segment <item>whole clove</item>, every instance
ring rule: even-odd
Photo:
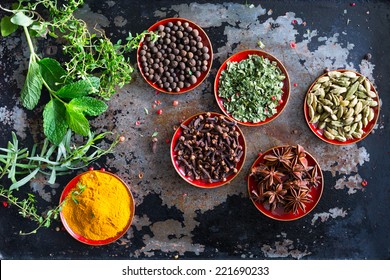
[[[181,124],[181,135],[174,147],[175,158],[185,175],[193,180],[201,180],[207,183],[225,182],[230,175],[238,173],[238,164],[244,155],[244,149],[240,138],[242,136],[237,128],[237,123],[228,119],[224,116],[210,113],[208,112],[197,116],[191,120],[188,124]]]

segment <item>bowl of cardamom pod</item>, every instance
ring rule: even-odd
[[[115,242],[125,234],[131,225],[134,216],[135,206],[132,194],[125,182],[115,174],[106,171],[98,170],[91,170],[75,176],[65,187],[60,198],[61,210],[60,217],[65,228],[70,235],[77,240],[85,244],[96,246],[109,244]]]
[[[330,71],[318,77],[309,88],[306,94],[304,105],[304,113],[307,124],[314,134],[324,141],[331,144],[338,145],[349,145],[361,141],[370,134],[378,120],[380,108],[379,96],[375,88],[368,78],[355,71],[342,69]]]
[[[253,49],[254,50],[246,50],[236,53],[231,56],[222,64],[217,73],[214,84],[214,93],[218,106],[225,115],[233,119],[242,125],[249,126],[258,126],[266,124],[277,118],[286,107],[290,93],[290,80],[286,69],[280,60],[265,51]]]

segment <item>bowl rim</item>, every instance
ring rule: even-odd
[[[74,232],[67,222],[61,210],[60,214],[60,218],[64,227],[69,234],[75,239],[80,242],[88,245],[95,246],[107,245],[112,243],[116,241],[120,238],[127,232],[131,225],[134,218],[135,212],[135,203],[134,198],[130,189],[126,183],[117,175],[107,171],[101,170],[88,170],[77,175],[70,180],[63,190],[60,197],[59,203],[61,204],[72,189],[74,189],[81,176],[93,172],[99,172],[107,174],[119,180],[125,188],[128,193],[130,200],[131,206],[131,211],[129,219],[127,224],[123,230],[115,236],[107,239],[101,240],[91,240],[84,237]]]
[[[214,84],[214,96],[217,103],[220,109],[223,113],[225,115],[236,121],[238,123],[245,126],[259,126],[267,124],[271,122],[281,115],[281,114],[287,106],[289,100],[291,89],[290,80],[288,72],[286,68],[282,62],[276,57],[270,53],[262,50],[254,49],[248,49],[237,52],[231,55],[223,62],[219,68],[215,77]],[[219,97],[218,93],[219,83],[220,78],[222,71],[226,69],[228,62],[233,61],[240,61],[248,58],[250,54],[251,55],[256,55],[261,56],[270,60],[276,62],[278,67],[286,77],[283,82],[283,93],[282,97],[283,103],[277,106],[277,108],[281,108],[272,116],[267,118],[263,121],[255,123],[251,122],[246,122],[240,121],[236,119],[228,113],[223,105],[223,98]],[[235,59],[240,56],[244,56],[243,58],[236,60]]]
[[[140,55],[139,53],[143,44],[143,38],[141,41],[137,49],[137,53],[136,55],[137,59],[137,63],[138,69],[142,76],[145,81],[157,91],[172,95],[179,95],[190,91],[196,88],[203,83],[209,74],[211,70],[213,62],[213,50],[211,41],[204,29],[197,24],[190,20],[185,18],[179,17],[169,17],[171,18],[166,18],[158,21],[152,25],[147,29],[150,32],[156,30],[159,25],[164,24],[171,21],[174,22],[181,21],[185,21],[189,23],[191,27],[195,28],[199,30],[199,34],[203,37],[202,43],[208,42],[206,46],[210,49],[209,50],[210,57],[208,61],[207,70],[201,74],[200,79],[193,85],[189,87],[181,89],[179,92],[170,92],[164,89],[157,86],[153,83],[147,79],[142,70],[141,63],[139,59]]]
[[[369,135],[373,130],[379,118],[380,112],[380,102],[379,95],[376,89],[369,78],[360,73],[354,70],[344,69],[334,69],[336,70],[331,70],[318,76],[309,87],[305,95],[303,106],[305,120],[310,129],[318,138],[327,143],[339,146],[344,146],[354,144],[361,141]],[[343,72],[353,72],[359,76],[365,77],[369,82],[371,86],[371,90],[376,93],[376,97],[373,99],[378,102],[377,109],[374,109],[375,114],[374,118],[371,122],[370,128],[366,131],[364,133],[361,138],[357,139],[356,138],[343,142],[336,140],[332,140],[328,139],[319,133],[320,130],[315,127],[314,128],[314,124],[310,124],[309,121],[307,98],[308,94],[311,90],[319,78],[329,75],[328,72],[334,72],[332,71]]]
[[[245,137],[242,131],[236,123],[236,130],[239,131],[240,135],[242,141],[240,143],[243,147],[243,154],[237,166],[239,172],[231,174],[228,178],[230,178],[224,182],[207,183],[205,182],[201,184],[194,182],[196,180],[190,180],[179,171],[174,157],[176,153],[174,150],[177,141],[173,141],[178,138],[182,129],[181,124],[186,124],[190,122],[194,118],[200,115],[205,115],[203,114],[209,113],[213,116],[222,116],[227,117],[225,115],[218,113],[209,111],[207,112],[203,112],[195,114],[183,121],[179,126],[173,134],[170,147],[170,151],[171,161],[177,174],[186,182],[196,187],[206,189],[210,189],[217,188],[230,183],[238,176],[242,169],[244,165],[246,158],[247,147]],[[233,119],[229,118],[228,119],[233,121]]]
[[[308,211],[300,213],[302,214],[297,214],[296,217],[290,218],[277,217],[277,216],[271,214],[272,212],[264,210],[260,202],[255,202],[251,195],[251,191],[254,187],[251,186],[251,177],[252,176],[248,175],[247,185],[247,189],[250,199],[258,211],[264,215],[274,220],[285,222],[295,221],[302,218],[307,215],[315,209],[321,199],[324,189],[324,178],[322,170],[317,160],[305,149],[305,152],[315,163],[317,165],[321,175],[321,186],[316,187],[319,189],[320,187],[318,198],[312,205],[311,209]],[[254,161],[249,170],[256,166],[263,161],[263,157],[269,153],[274,149],[279,149],[281,148],[295,146],[293,145],[278,145],[270,148],[263,153],[260,154]],[[312,188],[315,189],[315,187]],[[249,172],[250,175],[250,170]]]

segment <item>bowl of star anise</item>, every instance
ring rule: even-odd
[[[321,197],[323,190],[324,179],[320,166],[313,156],[309,153],[300,145],[286,145],[273,147],[262,154],[257,158],[251,167],[250,174],[248,178],[248,189],[249,195],[256,208],[265,215],[273,219],[283,221],[290,221],[298,219],[306,215],[315,208]]]

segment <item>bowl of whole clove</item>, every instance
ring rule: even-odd
[[[137,53],[137,58],[138,66],[143,77],[147,83],[157,90],[169,94],[180,94],[192,90],[201,84],[208,74],[211,68],[213,57],[213,53],[211,43],[207,35],[204,30],[193,22],[183,18],[167,18],[156,23],[147,30],[155,33],[158,37],[154,40],[154,36],[146,35],[140,44]]]
[[[206,188],[213,188],[222,186],[232,181],[239,173],[244,163],[246,155],[246,145],[244,136],[242,132],[235,121],[221,114],[210,112],[205,112],[193,116],[184,121],[176,131],[173,136],[171,144],[171,159],[177,173],[187,182],[197,187]]]
[[[324,181],[321,169],[314,157],[310,154],[299,144],[294,146],[277,146],[270,149],[259,156],[252,165],[248,179],[248,190],[250,198],[257,209],[265,215],[273,219],[281,221],[290,221],[298,219],[306,215],[313,210],[319,201],[322,194]]]

